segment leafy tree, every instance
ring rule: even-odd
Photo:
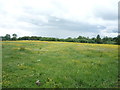
[[[71,37],[67,37],[69,38],[65,39],[65,41],[70,42],[74,42],[74,41]]]
[[[12,34],[13,37],[12,40],[17,40],[17,34]]]
[[[5,38],[4,36],[5,40],[10,40],[11,38],[10,34],[6,34]]]
[[[100,44],[101,42],[102,44],[102,41],[100,37],[100,35],[97,35],[96,39],[96,43]]]
[[[82,38],[84,37],[80,36],[76,39],[84,39]]]
[[[80,36],[76,38],[73,38],[69,37],[65,39],[62,39],[50,37],[45,37],[31,36],[26,36],[17,38],[17,34],[12,34],[13,37],[11,38],[12,37],[8,34],[4,35],[6,36],[0,36],[0,39],[1,37],[3,41],[6,40],[33,40],[48,41],[56,41],[69,42],[73,42],[88,43],[96,43],[101,44],[99,43],[112,44],[120,44],[120,35],[118,35],[118,36],[113,38],[111,37],[104,37],[102,40],[100,36],[101,35],[97,35],[96,39],[95,37],[93,38],[86,37]]]
[[[116,44],[120,45],[120,35],[118,35],[118,36],[114,38],[114,39],[116,43]]]

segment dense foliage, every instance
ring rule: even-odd
[[[118,35],[118,36],[113,38],[111,37],[107,37],[107,36],[103,38],[100,37],[100,35],[95,36],[97,37],[91,38],[82,36],[76,37],[78,38],[73,38],[69,37],[65,39],[56,38],[50,37],[45,37],[31,36],[26,36],[17,38],[17,34],[13,34],[12,37],[12,39],[10,35],[11,34],[6,34],[5,36],[1,36],[1,37],[3,41],[8,40],[33,40],[48,41],[57,41],[70,42],[74,42],[87,43],[91,43],[106,44],[120,44],[120,35]]]

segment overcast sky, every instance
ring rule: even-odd
[[[11,34],[16,33],[19,37],[22,36],[37,36],[54,37],[63,38],[72,37],[85,36],[94,37],[98,34],[99,34],[103,37],[104,36],[109,36],[114,37],[118,35],[118,1],[120,0],[0,0],[0,36],[2,36],[6,34]]]

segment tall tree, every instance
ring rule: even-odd
[[[83,39],[83,37],[82,36],[78,36],[77,40],[78,39]]]
[[[12,40],[17,40],[17,34],[12,34],[13,37]]]
[[[6,34],[5,36],[5,40],[10,40],[11,38],[10,34]]]
[[[120,35],[118,35],[115,41],[116,41],[117,44],[120,45]]]
[[[96,40],[96,41],[98,44],[102,43],[100,36],[101,35],[97,35]]]

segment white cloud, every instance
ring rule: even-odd
[[[107,35],[107,36],[116,36],[118,34],[114,32],[111,31],[118,28],[117,27],[118,25],[117,25],[117,12],[118,10],[117,10],[118,6],[117,6],[118,0],[0,0],[0,35],[5,35],[5,34],[10,33],[11,35],[12,33],[17,33],[19,36],[38,35],[39,34],[40,36],[53,36],[53,37],[57,37],[57,36],[61,38],[61,37],[67,37],[67,36],[75,37],[79,35],[87,35],[87,36],[93,36],[97,34],[101,34],[103,36]],[[70,29],[68,26],[66,28],[63,21],[67,21],[67,23],[69,24],[69,23],[73,22],[73,23],[75,23],[75,24],[70,24],[74,26],[69,26],[72,27],[72,29]],[[91,31],[90,33],[89,30],[91,30],[93,26],[95,27],[95,26],[98,27],[98,29],[96,28],[96,31],[98,31],[98,32]],[[91,25],[91,28],[90,29],[86,30],[87,25]],[[73,28],[77,28],[78,27],[78,30],[76,31],[76,30],[74,31],[74,29]],[[84,26],[82,23],[84,23],[85,24],[86,23],[86,26]],[[51,21],[51,18],[56,19]],[[101,26],[106,28],[100,28]],[[75,25],[76,23],[79,23],[79,24]],[[64,26],[64,27],[61,28],[61,26]],[[79,24],[80,24],[80,27],[79,27]],[[89,28],[90,26],[88,26]],[[82,30],[80,28],[82,28]],[[52,33],[54,31],[54,33]],[[109,32],[110,30],[111,32]]]
[[[22,36],[31,35],[29,36],[33,35],[32,32],[20,29],[12,29],[0,28],[1,31],[2,29],[2,32],[0,32],[0,35],[10,34],[11,35],[15,33],[17,33],[18,36]]]

